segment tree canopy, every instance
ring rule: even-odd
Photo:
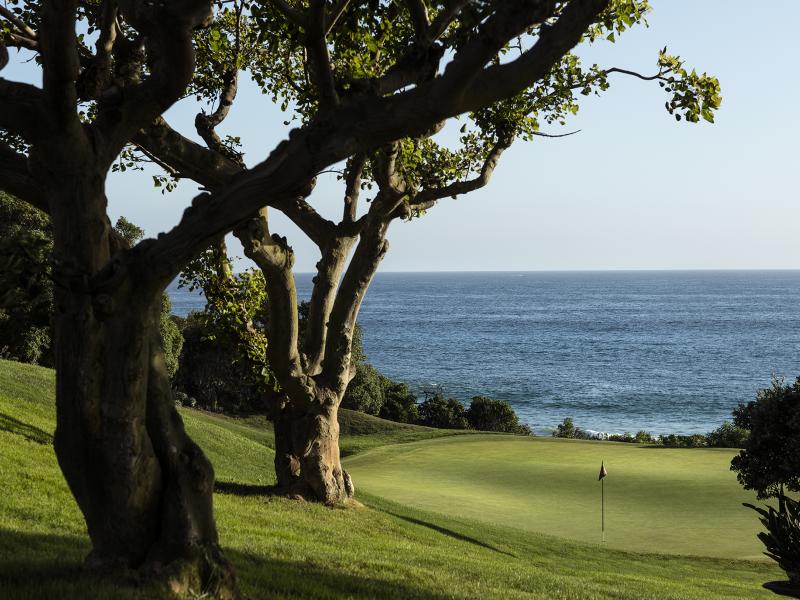
[[[267,355],[283,396],[275,422],[277,479],[286,488],[333,505],[353,495],[353,483],[339,461],[337,410],[353,373],[351,351],[356,317],[370,282],[388,248],[387,233],[392,221],[421,216],[439,201],[486,185],[503,152],[515,141],[550,134],[541,130],[577,111],[579,97],[608,89],[612,75],[629,75],[660,83],[667,94],[666,109],[679,120],[711,120],[721,101],[717,79],[690,69],[665,49],[657,54],[654,74],[639,74],[615,66],[583,65],[572,49],[578,44],[607,43],[646,18],[647,0],[177,0],[168,3],[145,0],[11,0],[0,8],[0,70],[10,62],[9,47],[41,73],[41,87],[0,78],[0,189],[48,213],[53,231],[54,320],[58,421],[54,442],[60,466],[85,517],[93,548],[88,565],[138,568],[154,560],[169,564],[167,579],[224,598],[238,595],[234,574],[221,552],[212,509],[213,469],[200,448],[188,436],[174,407],[159,330],[162,291],[191,260],[233,230],[265,277],[269,303]],[[177,178],[191,179],[203,188],[172,229],[130,247],[109,223],[105,183],[109,171],[134,166],[149,160],[165,170],[155,182],[168,190]],[[240,73],[245,73],[286,110],[291,132],[246,163],[236,136],[222,138],[215,130],[233,107]],[[283,211],[321,251],[304,333],[300,330],[291,245],[269,229],[268,209]],[[324,219],[310,201],[320,172],[342,166],[341,219]],[[205,102],[194,123],[202,144],[175,130],[164,118],[165,110],[188,95]],[[458,142],[450,147],[437,136],[451,119],[460,119]]]
[[[737,473],[737,478],[745,489],[755,490],[759,499],[779,496],[783,491],[800,492],[800,446],[797,442],[800,437],[800,378],[788,385],[780,380],[773,381],[771,387],[759,390],[756,400],[740,406],[734,411],[734,424],[741,429],[749,430],[749,434],[740,453],[733,459],[731,469]]]

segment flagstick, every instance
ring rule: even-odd
[[[601,481],[601,524],[602,538],[602,542],[605,543],[604,516],[604,477]]]

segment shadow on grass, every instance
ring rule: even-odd
[[[0,529],[0,597],[4,600],[57,598],[61,600],[108,599],[123,600],[156,599],[152,591],[121,580],[88,573],[81,569],[83,558],[89,550],[88,537],[24,533]],[[421,589],[411,581],[382,578],[378,572],[344,572],[340,565],[278,559],[224,548],[225,554],[233,563],[238,573],[243,590],[253,598],[369,598],[443,600],[452,596]]]
[[[379,509],[383,512],[401,520],[430,529],[436,532],[460,541],[462,541],[493,551],[500,554],[516,558],[518,557],[513,554],[495,547],[490,544],[469,536],[457,532],[439,525],[416,518],[383,509]]]
[[[414,585],[413,581],[383,578],[376,573],[362,572],[356,574],[343,572],[336,562],[328,566],[310,562],[283,560],[258,556],[226,549],[226,554],[236,567],[244,592],[255,598],[270,598],[274,597],[311,599],[320,598],[343,598],[444,600],[453,596],[424,589]]]
[[[34,534],[0,529],[0,597],[10,600],[21,599],[27,600],[56,598],[67,600],[104,600],[110,598],[117,600],[136,600],[151,597],[144,589],[109,578],[85,572],[82,568],[83,561],[90,548],[88,538],[77,536]]]
[[[278,496],[285,495],[280,492],[276,486],[258,485],[246,484],[222,481],[216,481],[214,487],[214,491],[218,493],[234,495],[242,497],[259,496]]]
[[[721,450],[738,451],[741,449],[735,448],[709,447],[707,446],[697,446],[693,447],[689,446],[670,446],[643,444],[631,444],[637,446],[641,449],[673,450],[684,450],[688,451],[705,450]]]
[[[6,414],[0,413],[0,429],[15,434],[20,435],[31,441],[44,445],[50,445],[53,441],[53,436],[49,433],[14,418]]]

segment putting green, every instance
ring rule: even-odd
[[[466,435],[384,447],[347,459],[346,465],[359,489],[414,507],[589,542],[601,542],[600,521],[601,485],[597,480],[602,459],[609,473],[605,481],[605,518],[607,546],[634,551],[761,560],[763,547],[755,535],[761,528],[754,512],[742,506],[742,502],[753,502],[755,496],[741,489],[729,467],[733,449],[669,449],[643,445],[490,435]]]

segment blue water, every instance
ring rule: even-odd
[[[568,415],[580,426],[597,431],[705,432],[719,425],[739,402],[753,399],[757,389],[768,385],[773,374],[794,378],[800,374],[800,271],[661,272],[403,273],[379,273],[368,293],[359,317],[369,360],[385,375],[406,382],[420,392],[440,387],[447,395],[466,400],[478,394],[509,400],[523,420],[539,431],[549,430]],[[176,314],[202,308],[203,298],[170,288]],[[311,275],[298,275],[298,291],[303,298],[310,295]]]

